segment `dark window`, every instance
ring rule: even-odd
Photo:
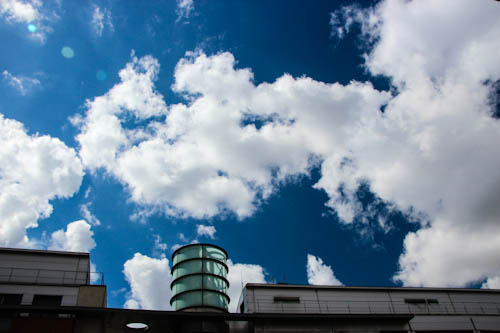
[[[244,313],[244,302],[242,302],[240,306],[240,313]]]
[[[44,295],[34,295],[33,301],[32,305],[41,306],[61,306],[62,296]]]
[[[299,297],[281,296],[275,296],[274,298],[274,302],[277,303],[277,302],[290,303],[300,303],[300,299]]]
[[[405,299],[405,303],[416,304],[425,304],[426,302],[426,300],[424,299]]]
[[[20,305],[21,303],[22,298],[22,294],[0,294],[0,304],[7,305]]]
[[[406,300],[405,298],[405,303],[414,304],[437,304],[440,302],[436,299],[432,299],[418,298],[407,298]]]

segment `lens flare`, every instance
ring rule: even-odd
[[[27,28],[28,30],[29,31],[33,33],[37,31],[37,27],[33,24],[28,24]]]
[[[96,76],[97,80],[101,81],[106,80],[107,76],[107,73],[103,70],[99,70],[96,72]]]
[[[72,48],[67,46],[66,46],[62,48],[61,53],[64,57],[70,59],[68,58],[73,58],[75,54]]]

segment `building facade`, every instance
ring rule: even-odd
[[[300,325],[296,323],[288,324],[284,321],[276,320],[258,323],[254,326],[255,332],[379,332],[500,332],[500,290],[436,288],[408,288],[321,286],[253,284],[247,284],[240,299],[239,308],[241,313],[258,314],[319,317],[311,321],[306,321]],[[332,317],[324,321],[319,321],[320,317]]]
[[[85,332],[108,333],[148,331],[150,333],[163,332],[181,333],[186,332],[239,333],[297,333],[302,332],[333,333],[378,333],[387,332],[428,333],[447,332],[500,333],[500,290],[437,288],[362,287],[294,285],[282,284],[247,284],[243,289],[239,302],[238,313],[228,313],[222,305],[214,310],[213,303],[202,303],[207,309],[201,308],[184,307],[182,311],[161,311],[106,308],[106,288],[101,281],[93,281],[89,253],[68,253],[64,252],[10,249],[0,249],[0,333],[34,332],[39,333],[81,333]],[[222,259],[210,260],[212,247],[194,245],[178,252],[180,256],[174,263],[176,272],[186,268],[181,263],[202,263],[194,270],[190,267],[177,277],[179,282],[174,287],[186,277],[214,277],[215,281],[224,280],[210,268],[206,270],[203,264],[212,265]],[[201,278],[201,286],[191,281],[185,282],[189,292],[203,295],[213,285],[205,284]],[[228,286],[222,283],[220,293]],[[185,290],[179,290],[173,296],[181,294]]]
[[[61,332],[72,332],[73,326],[73,319],[68,314],[46,313],[41,312],[32,315],[28,312],[21,312],[17,311],[15,315],[7,315],[7,309],[38,308],[83,307],[97,307],[104,308],[107,304],[106,289],[102,275],[90,271],[90,260],[89,253],[84,253],[0,248],[0,314],[0,332],[28,332],[33,330],[40,331],[44,326],[55,328]]]

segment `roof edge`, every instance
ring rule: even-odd
[[[396,290],[407,291],[412,290],[416,291],[420,290],[431,291],[454,291],[477,292],[493,292],[500,293],[500,289],[491,289],[469,288],[456,288],[434,287],[415,287],[379,286],[340,286],[318,285],[285,284],[275,284],[253,283],[247,283],[244,288],[273,288],[296,289],[326,289],[349,290]]]
[[[77,256],[81,256],[90,257],[90,254],[87,252],[76,252],[64,251],[44,250],[34,249],[12,248],[8,248],[0,247],[0,253],[4,252],[5,253],[20,253],[27,254],[44,255],[51,254],[49,255]]]

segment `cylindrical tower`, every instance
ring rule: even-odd
[[[227,312],[228,308],[229,298],[227,291],[229,284],[227,279],[228,269],[226,263],[228,256],[225,250],[217,246],[209,244],[190,244],[176,250],[172,255],[172,261],[173,265],[172,270],[173,282],[171,283],[172,295],[170,302],[174,310],[193,311],[207,311],[214,310]]]

